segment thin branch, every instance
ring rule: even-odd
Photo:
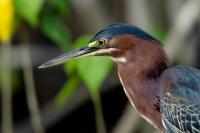
[[[26,94],[28,105],[29,110],[31,118],[31,121],[35,131],[35,133],[43,133],[45,132],[43,127],[42,124],[40,117],[39,108],[37,103],[37,99],[35,91],[35,86],[34,82],[32,69],[31,66],[32,66],[30,54],[28,45],[24,45],[21,52],[22,54],[22,61],[23,71],[25,81],[26,89]]]
[[[2,94],[2,133],[11,133],[13,132],[12,117],[12,94],[11,77],[11,46],[9,42],[7,43],[3,43],[1,49],[2,47],[1,52],[2,61],[1,68],[1,76],[2,80],[1,84]]]
[[[91,97],[93,102],[95,112],[95,116],[97,131],[97,133],[106,133],[106,129],[105,122],[103,115],[102,103],[101,102],[100,93],[91,93]]]

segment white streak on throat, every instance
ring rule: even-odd
[[[137,112],[137,110],[129,95],[127,91],[126,90],[120,75],[118,71],[118,75],[121,83],[123,87],[125,93],[132,105],[135,109]]]
[[[116,57],[118,58],[111,57],[112,60],[116,62],[122,63],[126,63],[127,61],[126,57],[120,56],[122,57]],[[121,83],[122,83],[122,82],[121,81]]]

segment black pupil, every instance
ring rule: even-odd
[[[103,45],[104,43],[105,42],[101,40],[99,43],[99,44]]]

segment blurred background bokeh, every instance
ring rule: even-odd
[[[0,0],[0,92],[1,104],[0,109],[1,127],[0,129],[2,133],[63,133],[67,132],[72,133],[127,133],[161,133],[141,118],[129,103],[127,99],[117,76],[117,70],[116,66],[110,59],[91,57],[70,61],[62,65],[42,70],[37,68],[41,64],[50,59],[72,49],[86,44],[94,34],[104,27],[110,24],[120,22],[132,23],[150,33],[162,42],[165,49],[170,59],[173,64],[184,64],[200,68],[200,0]]]

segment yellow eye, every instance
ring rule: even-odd
[[[108,40],[106,38],[102,38],[104,39],[101,39],[94,41],[90,43],[89,43],[88,47],[92,47],[101,46],[106,46],[108,44]]]
[[[107,42],[105,39],[102,39],[98,41],[98,44],[102,46],[105,46]]]

